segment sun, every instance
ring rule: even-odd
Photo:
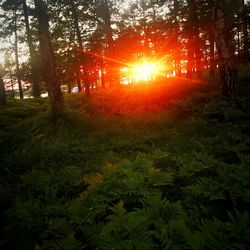
[[[135,77],[140,79],[141,80],[146,81],[151,80],[156,77],[156,76],[159,72],[160,68],[158,63],[154,62],[142,62],[144,63],[136,64],[135,64],[132,70]]]
[[[124,81],[122,81],[126,84],[129,83],[138,83],[142,82],[155,80],[157,78],[162,74],[163,70],[163,66],[162,62],[156,61],[152,61],[148,60],[150,61],[145,61],[141,62],[131,63],[127,66],[122,68],[121,72],[122,72],[123,77]]]

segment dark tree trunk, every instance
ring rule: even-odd
[[[111,24],[111,17],[109,7],[107,1],[108,0],[102,0],[102,4],[103,18],[104,23],[105,27],[105,31],[107,39],[107,44],[108,42],[109,49],[111,52],[112,54],[113,48],[113,40]]]
[[[199,34],[198,17],[196,16],[197,17],[197,21],[195,25],[195,47],[194,51],[195,55],[195,65],[197,77],[200,78],[202,76],[202,72],[201,55],[201,49]]]
[[[83,74],[84,74],[84,81],[85,93],[87,97],[90,97],[90,81],[89,76],[86,69]]]
[[[188,6],[188,10],[187,27],[187,32],[188,36],[187,49],[188,50],[187,55],[187,61],[188,59],[187,66],[187,78],[191,79],[193,75],[194,59],[194,31],[193,27],[194,21],[194,11],[196,11],[194,8],[193,4],[194,0],[188,0],[187,2]]]
[[[30,29],[28,12],[26,2],[26,0],[22,0],[23,9],[25,25],[26,27],[27,40],[30,56],[31,64],[31,68],[32,86],[32,93],[34,97],[40,97],[41,93],[40,92],[39,81],[37,76],[38,72],[37,65],[35,58],[35,51],[32,40]]]
[[[18,44],[17,27],[17,19],[16,10],[14,13],[14,28],[15,44],[15,56],[16,72],[18,84],[19,92],[20,99],[23,99],[23,93],[21,81],[20,70],[19,59],[18,48]]]
[[[71,82],[69,80],[67,85],[68,87],[68,94],[72,93],[71,92]]]
[[[48,93],[52,111],[56,113],[62,111],[64,105],[64,101],[57,74],[56,67],[55,57],[54,52],[52,48],[51,39],[49,31],[49,22],[46,5],[43,0],[34,0],[36,9],[39,27],[39,35],[40,49],[42,60],[42,66],[45,80],[47,85]]]
[[[118,86],[120,82],[119,67],[118,63],[113,60],[115,57],[115,52],[114,45],[113,34],[111,24],[111,16],[110,9],[108,5],[108,1],[106,0],[102,0],[101,4],[102,12],[102,18],[104,22],[104,29],[106,36],[109,51],[109,55],[108,56],[110,59],[107,64],[108,68],[107,67],[107,71],[109,82],[109,87]]]
[[[78,67],[78,71],[76,74],[77,77],[76,77],[78,88],[78,92],[81,92],[81,81],[80,77],[81,73],[80,67],[82,66],[79,64],[83,63],[87,63],[82,61],[85,59],[84,58],[83,46],[81,34],[79,26],[78,17],[78,15],[74,0],[71,0],[71,6],[72,16],[74,25],[75,33],[76,31],[77,42],[78,42],[80,58]],[[88,85],[87,81],[86,83],[84,82],[85,87],[86,85]],[[88,95],[87,92],[86,95]],[[86,87],[85,88],[86,91]]]
[[[200,49],[199,28],[199,23],[197,11],[197,4],[196,0],[187,0],[189,12],[188,10],[188,12],[187,29],[188,27],[187,33],[188,31],[188,57],[187,76],[188,78],[192,78],[194,70],[199,78],[201,75],[201,53]]]
[[[6,94],[4,84],[1,73],[0,74],[0,104],[5,105],[7,101],[6,100]]]
[[[191,79],[193,76],[193,70],[194,60],[194,56],[193,45],[192,40],[190,37],[188,40],[188,53],[187,57],[188,55],[187,69],[187,73],[186,75],[188,79]]]
[[[105,88],[106,86],[105,76],[104,69],[104,60],[102,57],[101,62],[101,82],[102,88]]]
[[[243,32],[243,39],[244,43],[243,47],[244,51],[244,61],[247,62],[248,62],[250,58],[249,57],[249,44],[248,31],[247,18],[247,14],[244,0],[242,0],[242,16]]]
[[[77,80],[78,92],[81,92],[82,90],[81,85],[81,81],[80,76],[78,73]]]
[[[83,53],[83,45],[82,41],[81,34],[78,21],[78,17],[77,10],[75,5],[74,0],[69,1],[71,2],[71,8],[74,25],[74,27],[76,34],[77,40],[80,52],[81,53]]]
[[[214,42],[215,44],[214,38],[214,34],[212,24],[211,27],[209,31],[209,74],[211,77],[215,76],[216,63],[215,62],[215,57]]]
[[[174,50],[175,66],[175,73],[177,76],[181,76],[181,60],[180,51],[179,34],[179,22],[177,18],[179,14],[179,1],[175,0],[174,3],[174,37],[175,41],[174,42],[175,46]]]
[[[241,38],[240,40],[241,33],[240,24],[241,23],[237,22],[237,47],[236,45],[237,53],[238,61],[240,60],[241,56]]]
[[[237,69],[233,61],[230,49],[229,39],[227,39],[227,34],[230,32],[226,28],[226,24],[224,8],[224,0],[211,0],[212,8],[212,18],[214,35],[217,47],[221,79],[223,90],[224,95],[227,99],[233,97],[235,93],[237,81]]]

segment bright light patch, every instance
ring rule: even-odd
[[[132,72],[133,70],[133,75],[139,80],[147,81],[149,80],[153,80],[159,72],[160,71],[158,71],[160,67],[159,67],[158,63],[143,62],[145,63],[138,64],[133,67]]]
[[[163,64],[160,62],[153,62],[145,61],[141,63],[131,64],[127,67],[123,67],[121,70],[123,77],[122,83],[126,84],[131,83],[136,83],[154,80],[163,74]]]

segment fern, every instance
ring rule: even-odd
[[[201,226],[201,230],[206,237],[206,244],[209,249],[247,249],[249,246],[249,225],[247,228],[246,224],[250,225],[249,224],[249,217],[248,213],[242,214],[235,210],[236,214],[235,218],[232,214],[229,214],[230,218],[231,218],[229,222],[222,222],[216,219],[209,221],[204,221],[203,219]]]

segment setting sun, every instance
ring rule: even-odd
[[[147,62],[143,62],[143,63],[135,65],[132,70],[133,71],[132,73],[140,79],[145,81],[150,80],[158,73],[159,68],[159,64],[157,63]]]
[[[163,73],[163,64],[160,62],[152,61],[145,61],[139,63],[131,64],[127,67],[123,67],[121,70],[123,77],[123,82],[124,84],[141,82],[154,80],[158,77]]]

